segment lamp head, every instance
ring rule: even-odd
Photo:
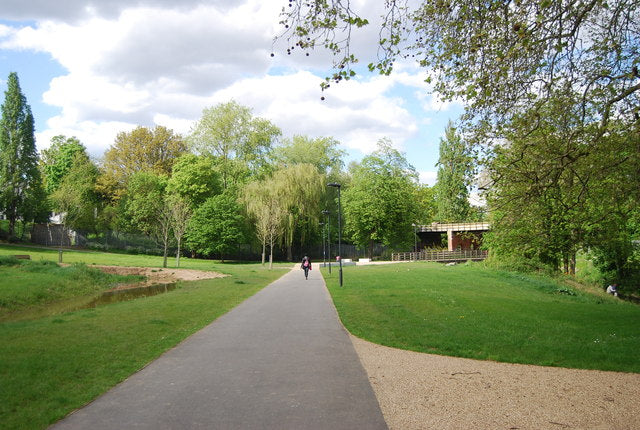
[[[330,183],[328,183],[327,186],[339,188],[341,187],[341,184],[334,182]]]

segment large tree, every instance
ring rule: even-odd
[[[304,163],[314,165],[319,172],[330,177],[333,174],[340,172],[344,165],[343,158],[346,152],[338,148],[340,143],[332,137],[323,137],[313,138],[301,135],[296,135],[291,138],[285,138],[280,145],[274,147],[273,156],[276,165],[287,167],[296,164]]]
[[[412,242],[413,225],[419,218],[418,205],[414,197],[417,185],[417,172],[407,161],[404,155],[392,147],[390,140],[384,139],[378,142],[378,150],[363,158],[361,164],[355,164],[351,166],[352,180],[350,186],[343,191],[344,216],[346,221],[345,229],[357,245],[368,249],[369,258],[373,258],[373,247],[376,242],[392,246]]]
[[[440,140],[436,190],[437,214],[438,221],[445,222],[462,222],[467,221],[470,213],[469,190],[472,181],[473,169],[473,160],[466,145],[450,121],[445,130],[445,136]]]
[[[1,107],[0,132],[0,209],[5,215],[9,221],[9,236],[14,235],[16,222],[19,218],[25,221],[40,218],[42,214],[41,205],[43,198],[41,178],[38,166],[38,156],[35,144],[34,129],[34,119],[26,99],[21,90],[17,74],[13,71],[8,77],[4,103]]]
[[[234,196],[224,193],[208,199],[196,209],[190,220],[186,235],[186,242],[190,249],[203,256],[211,256],[218,255],[222,259],[244,241],[243,225],[244,218]]]
[[[173,167],[172,174],[167,184],[167,193],[178,195],[189,202],[190,207],[194,209],[209,198],[222,192],[222,185],[221,176],[217,169],[216,159],[212,156],[208,155],[204,155],[198,156],[194,154],[188,153],[178,158]]]
[[[172,130],[162,126],[157,126],[152,129],[140,126],[129,132],[122,132],[118,134],[113,145],[105,152],[103,164],[103,174],[98,183],[103,194],[112,196],[117,200],[126,188],[129,177],[137,172],[146,171],[161,175],[170,176],[175,160],[187,150],[186,144],[180,135],[175,134]]]
[[[79,140],[75,137],[68,138],[63,135],[57,135],[52,138],[50,147],[42,151],[41,164],[41,169],[44,175],[45,190],[50,194],[57,190],[64,177],[72,167],[75,156],[80,153],[87,155],[86,149]]]
[[[222,182],[225,189],[245,183],[251,175],[261,175],[267,166],[267,156],[274,141],[280,136],[281,132],[275,125],[265,119],[253,116],[250,108],[241,105],[234,101],[230,101],[203,110],[202,117],[195,125],[190,133],[189,140],[193,148],[202,155],[212,155],[219,158],[219,169],[222,176]]]

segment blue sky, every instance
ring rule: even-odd
[[[357,160],[374,150],[379,139],[387,136],[420,173],[422,182],[434,184],[439,140],[448,121],[457,119],[462,110],[459,105],[438,103],[424,82],[428,72],[409,64],[400,64],[391,76],[384,77],[364,72],[354,80],[331,87],[322,102],[319,83],[329,70],[331,59],[326,52],[315,52],[309,57],[298,54],[287,56],[285,43],[276,43],[271,57],[273,38],[279,32],[278,15],[282,1],[172,0],[69,0],[61,4],[44,0],[25,1],[9,0],[0,4],[0,83],[3,97],[8,73],[18,72],[23,92],[32,108],[36,122],[37,144],[40,150],[49,146],[51,137],[60,134],[78,137],[97,159],[112,143],[117,133],[139,126],[163,125],[186,135],[204,108],[232,99],[251,108],[254,115],[269,119],[282,129],[284,135],[333,136],[348,153],[348,161]],[[365,64],[373,59],[377,33],[373,25],[354,36],[353,47]],[[352,0],[357,9],[367,11],[369,20],[374,22],[379,0]]]

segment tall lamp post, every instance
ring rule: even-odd
[[[325,236],[325,224],[324,222],[320,222],[319,225],[321,226],[322,230],[322,241],[323,261],[323,268],[326,264],[326,259]]]
[[[343,273],[342,266],[341,243],[341,184],[333,182],[328,184],[328,186],[338,188],[338,201],[339,199],[338,206],[338,246],[339,268],[339,284],[341,288],[343,285]]]
[[[327,238],[328,254],[329,272],[331,275],[331,256],[330,245],[331,241],[330,236],[330,212],[326,209],[322,211],[322,214],[326,216],[327,218],[327,223],[326,221],[327,229]]]
[[[417,226],[414,222],[412,225],[414,229],[414,252],[418,253],[417,246]]]

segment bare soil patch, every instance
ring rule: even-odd
[[[640,422],[640,374],[559,368],[491,362],[405,351],[378,345],[350,336],[355,348],[366,371],[390,429],[623,429],[637,429]]]
[[[225,277],[226,275],[210,271],[204,271],[189,269],[165,268],[132,267],[118,266],[92,265],[92,267],[99,269],[106,273],[124,275],[138,275],[147,277],[145,282],[133,284],[125,284],[117,287],[116,289],[122,289],[139,287],[144,285],[163,284],[170,284],[180,280],[185,281],[192,281]]]

